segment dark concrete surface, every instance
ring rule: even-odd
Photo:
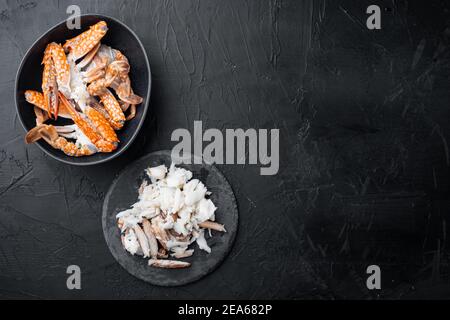
[[[449,1],[290,1],[286,0],[210,1],[42,1],[0,0],[0,298],[158,298],[162,299],[243,298],[450,298],[448,231],[450,213],[449,96]],[[202,120],[206,128],[279,128],[281,132],[281,167],[278,176],[261,177],[257,166],[219,166],[233,187],[239,203],[240,227],[233,251],[219,269],[199,282],[179,288],[163,288],[152,286],[132,277],[114,261],[104,241],[101,226],[101,208],[105,193],[117,173],[128,163],[149,152],[174,147],[169,137],[175,128],[193,128],[194,120]],[[34,41],[51,26],[64,19],[67,5],[78,3],[84,13],[100,13],[113,16],[128,24],[141,38],[149,55],[153,76],[151,111],[140,135],[134,145],[120,158],[100,167],[86,168],[69,167],[46,157],[36,146],[24,146],[24,133],[14,112],[14,79],[21,58]],[[383,30],[370,31],[365,27],[366,9],[369,4],[381,5]],[[372,263],[382,268],[382,291],[367,291],[365,269]],[[66,287],[66,267],[73,263],[82,268],[82,291],[69,291]]]

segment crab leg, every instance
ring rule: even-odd
[[[89,106],[97,111],[102,114],[102,115],[111,125],[111,120],[109,115],[102,104],[98,102],[95,98],[92,98],[90,102],[89,101]]]
[[[25,98],[28,103],[32,104],[37,107],[43,110],[46,110],[44,95],[41,93],[36,91],[28,90],[26,91],[25,92]]]
[[[89,124],[91,124],[101,136],[104,139],[109,142],[116,143],[120,142],[117,135],[112,127],[106,118],[102,114],[102,113],[93,108],[89,106],[85,106],[83,114],[87,117]],[[71,104],[64,95],[60,93],[60,98],[63,103],[71,113],[72,118],[74,113],[78,116],[80,115]]]
[[[75,107],[71,105],[71,104],[64,95],[60,93],[59,97],[61,101],[67,108],[71,115],[72,119],[81,131],[97,148],[101,152],[110,153],[117,149],[118,143],[113,140],[118,140],[117,136],[109,125],[107,121],[97,112],[93,109],[89,107],[86,108],[86,115],[89,120],[89,122],[84,119],[81,114],[76,111]],[[96,126],[99,132],[96,131],[89,123],[90,122]],[[103,133],[106,136],[102,136]]]
[[[144,258],[149,257],[150,257],[151,254],[150,249],[150,245],[146,236],[144,232],[140,226],[138,225],[136,225],[133,229],[138,239],[138,241],[142,249]]]
[[[58,104],[58,95],[57,74],[54,62],[52,56],[53,44],[49,44],[45,50],[44,57],[42,63],[44,67],[42,78],[42,87],[44,100],[43,102],[46,110],[50,118],[56,114],[57,114]]]
[[[137,105],[142,103],[143,99],[139,96],[135,95],[131,87],[131,82],[129,76],[130,69],[130,65],[128,59],[118,50],[114,50],[115,56],[115,61],[110,64],[107,68],[114,70],[119,74],[119,78],[115,80],[111,86],[113,88],[120,99],[121,100],[127,103]]]
[[[44,123],[49,119],[47,111],[45,104],[45,100],[43,94],[35,91],[26,91],[25,94],[25,98],[27,102],[34,105],[34,112],[36,116],[36,124],[39,125]]]
[[[126,120],[126,118],[119,103],[111,92],[107,88],[104,92],[99,95],[100,99],[110,116],[112,121],[116,124],[115,127],[116,130],[120,130],[123,126]]]
[[[118,130],[122,129],[125,122],[126,118],[119,103],[111,92],[104,86],[98,83],[105,81],[103,80],[97,80],[100,82],[95,82],[91,84],[88,88],[89,94],[99,96],[101,101],[109,115],[114,129]]]
[[[87,83],[92,83],[101,79],[105,77],[106,75],[105,69],[104,71],[105,66],[100,65],[100,66],[94,68],[87,72],[85,72],[83,73],[84,79],[86,82]]]
[[[143,101],[142,97],[135,95],[131,87],[131,83],[130,79],[127,74],[127,76],[121,78],[112,82],[110,86],[116,93],[120,100],[121,100],[132,105],[138,105],[142,103]]]
[[[87,145],[83,145],[79,148],[76,144],[67,141],[64,137],[60,137],[56,128],[56,127],[49,125],[41,124],[28,132],[25,139],[26,143],[29,144],[33,143],[41,139],[43,139],[54,148],[63,151],[66,155],[75,157],[88,156],[93,154],[97,151],[91,148]]]
[[[53,61],[55,66],[56,74],[57,78],[58,90],[65,94],[70,92],[71,88],[70,87],[70,79],[71,81],[70,72],[70,66],[63,48],[60,44],[52,43],[51,51]]]
[[[119,141],[118,137],[116,133],[108,120],[98,111],[93,108],[89,107],[86,107],[84,111],[84,112],[90,121],[95,126],[102,137],[107,141],[115,143],[118,143]]]
[[[157,259],[167,259],[169,256],[167,252],[164,248],[161,248],[158,250]]]
[[[226,232],[224,225],[219,224],[215,222],[210,221],[206,221],[198,225],[202,228],[213,230],[220,232]]]
[[[117,128],[122,128],[121,124],[119,124],[113,121],[104,106],[105,105],[103,105],[94,99],[92,99],[90,103],[91,108],[92,108],[99,112],[108,122],[111,127],[116,130],[120,130]]]
[[[92,63],[90,63],[86,69],[82,74],[84,78],[84,79],[87,83],[91,83],[97,80],[106,76],[106,68],[108,65],[108,57],[102,56],[98,51],[96,55],[93,59]],[[100,48],[102,47],[101,45]]]
[[[151,259],[148,263],[149,265],[157,268],[170,269],[181,269],[190,267],[192,265],[190,264],[191,263],[172,260],[162,260]]]
[[[39,109],[45,111],[47,111],[44,95],[41,93],[36,91],[28,90],[25,93],[25,100]],[[59,111],[58,116],[59,116],[66,119],[71,119],[70,113],[68,111],[66,107],[63,104],[59,106]]]
[[[155,259],[158,257],[158,243],[156,238],[153,232],[151,224],[148,220],[144,220],[143,223],[143,229],[146,236],[149,244],[151,257]]]
[[[49,117],[53,116],[56,120],[58,116],[59,101],[58,100],[58,90],[67,93],[70,91],[70,67],[63,49],[59,44],[51,43],[47,46],[42,63],[44,67],[42,83],[42,89],[44,94],[45,108],[47,110]]]
[[[83,57],[96,47],[101,40],[107,33],[108,29],[106,22],[101,21],[94,25],[89,28],[89,30],[72,39],[68,40],[64,45],[64,49],[67,52],[71,52],[75,61]]]
[[[49,118],[47,113],[37,107],[34,107],[34,111],[36,118],[36,125],[40,125],[45,123]]]
[[[187,250],[184,252],[179,252],[171,254],[171,256],[177,259],[182,259],[190,257],[194,254],[194,250]]]

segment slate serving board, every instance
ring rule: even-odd
[[[208,190],[212,192],[211,199],[218,208],[216,212],[216,220],[225,225],[227,232],[223,233],[213,232],[210,239],[206,231],[207,241],[213,251],[209,254],[199,249],[196,244],[190,246],[196,250],[193,256],[182,261],[191,262],[191,268],[176,270],[157,269],[147,265],[148,260],[138,256],[133,256],[124,250],[120,238],[120,231],[117,226],[116,215],[120,212],[127,209],[137,201],[139,187],[146,178],[145,169],[163,164],[169,167],[172,161],[170,151],[159,151],[147,155],[127,166],[118,176],[112,184],[105,198],[103,209],[102,222],[104,235],[108,246],[112,254],[119,264],[131,274],[140,279],[155,285],[164,286],[178,286],[193,282],[202,278],[218,267],[228,254],[233,244],[238,229],[238,212],[236,200],[232,188],[226,179],[215,166],[206,164],[198,165],[178,165],[193,172],[193,179],[198,179],[204,183]]]

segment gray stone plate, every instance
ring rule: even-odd
[[[138,189],[144,179],[147,179],[144,170],[149,167],[162,165],[171,166],[171,156],[169,151],[162,151],[149,154],[129,165],[120,173],[111,186],[105,198],[102,218],[103,230],[106,242],[112,254],[118,263],[131,274],[136,277],[152,284],[162,286],[180,286],[196,281],[208,274],[218,267],[228,254],[233,244],[238,229],[238,212],[236,200],[231,187],[227,180],[215,166],[206,164],[179,165],[193,172],[193,177],[201,180],[212,194],[211,199],[218,208],[216,212],[216,220],[225,225],[228,233],[213,232],[211,238],[206,239],[212,250],[211,255],[199,250],[196,244],[190,246],[196,250],[193,256],[182,260],[192,263],[191,267],[187,269],[175,270],[158,269],[147,265],[148,260],[137,256],[133,256],[126,252],[122,246],[120,238],[120,230],[118,229],[115,216],[120,212],[128,208],[138,200]]]

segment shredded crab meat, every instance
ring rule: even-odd
[[[118,226],[121,230],[124,249],[133,255],[140,255],[146,258],[152,257],[150,266],[161,268],[173,268],[180,265],[187,267],[187,264],[175,261],[163,260],[168,258],[183,259],[191,257],[195,251],[192,246],[195,242],[200,250],[211,253],[212,249],[209,245],[205,236],[205,231],[212,237],[211,229],[217,232],[226,232],[225,227],[217,222],[215,215],[217,208],[209,197],[211,194],[200,180],[194,179],[191,171],[178,167],[173,164],[168,168],[164,165],[148,168],[145,172],[149,180],[142,183],[138,191],[138,201],[129,208],[117,214]]]
[[[136,255],[140,251],[140,247],[138,241],[138,239],[135,233],[131,228],[124,236],[123,240],[123,244],[126,250],[133,255]]]

